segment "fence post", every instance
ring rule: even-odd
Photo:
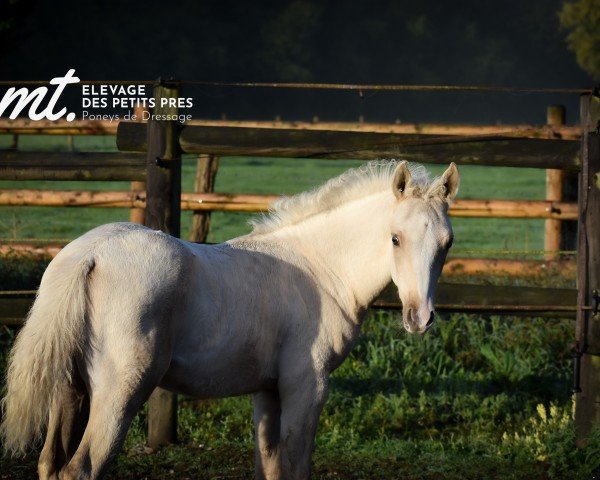
[[[598,131],[600,116],[600,99],[595,91],[595,95],[583,95],[581,99],[581,120],[582,132],[581,171],[579,175],[579,208],[578,239],[578,304],[576,324],[576,339],[575,352],[577,364],[575,370],[579,370],[579,382],[575,381],[575,419],[576,437],[578,446],[585,446],[587,436],[594,425],[600,424],[600,316],[597,309],[600,286],[600,135]]]
[[[144,224],[145,209],[143,208],[134,207],[130,209],[130,222],[135,223]],[[131,184],[131,191],[137,196],[138,193],[144,192],[146,187],[145,182],[137,181],[133,181]],[[144,109],[140,104],[134,110],[135,122],[142,122],[142,116]]]
[[[176,237],[180,237],[181,166],[181,153],[178,140],[179,124],[173,121],[158,121],[150,119],[147,124],[147,161],[145,225],[153,229],[159,229]],[[176,441],[177,423],[177,396],[158,387],[150,396],[148,410],[148,446],[155,448]],[[155,106],[152,113],[160,115],[173,115],[177,113],[177,108],[161,104],[161,99],[178,98],[178,88],[174,82],[164,83],[160,81],[154,90]]]
[[[8,148],[8,149],[13,150],[18,150],[18,146],[19,136],[18,134],[12,134],[12,139],[11,144]]]
[[[197,167],[194,192],[199,193],[214,192],[215,179],[218,169],[219,160],[217,156],[200,154],[197,161]],[[194,212],[193,217],[189,241],[201,243],[206,241],[210,226],[210,222],[211,212]]]
[[[546,172],[546,200],[553,201],[562,201],[563,197],[563,184],[564,178],[563,171],[558,169],[548,169]],[[554,219],[547,219],[545,222],[545,241],[544,248],[546,251],[555,252],[561,250],[561,231],[562,221]],[[551,126],[565,125],[565,107],[561,105],[553,105],[547,107],[547,124]],[[554,260],[558,259],[558,253],[545,253],[545,260]]]

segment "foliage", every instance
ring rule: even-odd
[[[568,346],[572,336],[572,322],[567,320],[527,319],[452,315],[437,321],[435,328],[422,337],[409,335],[403,330],[398,314],[387,311],[373,311],[363,326],[363,331],[353,351],[332,377],[330,394],[321,417],[314,460],[316,479],[375,479],[404,478],[440,480],[489,479],[588,479],[600,466],[600,429],[593,431],[586,449],[576,449],[574,445],[573,404],[569,391],[571,365]],[[179,412],[179,444],[152,453],[144,446],[147,411],[142,411],[133,422],[124,450],[109,478],[183,478],[206,479],[224,476],[240,479],[252,477],[253,464],[252,406],[249,396],[219,400],[202,401],[181,397]],[[0,471],[12,472],[11,478],[29,478],[35,470],[35,454],[24,461],[0,460]],[[0,371],[4,370],[5,352],[13,339],[6,329],[0,337]],[[509,350],[512,356],[506,361],[502,353]]]
[[[34,290],[38,288],[41,277],[45,269],[49,262],[47,259],[39,259],[27,257],[14,253],[0,256],[0,290]]]
[[[273,70],[278,78],[289,81],[308,81],[312,79],[311,62],[317,50],[315,43],[315,31],[318,27],[322,9],[318,4],[305,0],[294,0],[284,9],[279,11],[262,26],[261,33],[265,43],[269,47],[262,50],[262,60],[269,70]]]
[[[100,3],[75,0],[47,2],[21,1],[29,4],[13,31],[23,37],[9,46],[0,43],[0,57],[3,67],[0,74],[5,79],[47,79],[65,72],[68,66],[76,68],[80,78],[151,79],[161,76],[190,80],[292,82],[301,81],[380,84],[481,84],[543,87],[585,85],[590,79],[579,71],[562,38],[556,14],[563,0],[506,0],[491,11],[488,3],[475,0],[439,1],[379,0],[375,8],[371,0],[300,0],[272,1],[207,0],[171,2],[166,12],[163,1],[147,0],[141,9],[137,0],[120,0],[117,8],[104,8]],[[543,106],[557,98],[539,101],[539,96],[486,95],[472,94],[378,93],[361,96],[349,93],[293,90],[250,90],[186,86],[186,95],[193,95],[195,116],[217,118],[224,112],[231,118],[272,118],[278,114],[288,118],[356,119],[361,113],[368,119],[430,122],[472,119],[478,122],[543,119]],[[73,107],[80,111],[81,99],[73,99]]]
[[[23,39],[23,21],[32,6],[34,0],[3,0],[0,3],[0,58],[3,53],[7,52]]]
[[[502,453],[508,456],[517,455],[543,462],[547,464],[550,478],[563,478],[569,475],[574,465],[580,466],[580,474],[584,477],[589,477],[600,470],[600,426],[594,428],[589,437],[588,444],[584,450],[572,448],[575,441],[575,434],[573,422],[574,406],[569,410],[569,405],[558,405],[552,402],[548,407],[543,404],[537,404],[536,412],[519,430],[510,433],[504,432],[499,448]]]
[[[353,82],[455,82],[468,77],[474,82],[503,83],[510,80],[520,80],[536,72],[532,67],[548,60],[548,56],[563,62],[560,39],[557,34],[555,12],[560,0],[533,1],[526,4],[517,0],[508,0],[490,16],[488,6],[473,0],[461,0],[457,2],[390,0],[380,1],[375,9],[368,0],[356,0],[352,2],[305,0],[239,2],[234,0],[208,0],[201,2],[178,2],[170,6],[169,15],[156,16],[159,0],[147,1],[148,8],[142,11],[133,0],[120,1],[119,21],[115,22],[114,13],[92,3],[67,0],[53,5],[38,5],[31,21],[36,30],[30,32],[30,43],[45,39],[47,55],[36,58],[36,65],[14,65],[20,74],[28,73],[43,66],[55,72],[57,65],[71,64],[86,71],[86,77],[118,78],[152,78],[162,72],[193,78],[287,81],[315,80]],[[104,36],[97,35],[84,42],[73,41],[80,33],[90,30],[111,33]],[[60,25],[69,25],[63,36],[56,38],[50,35]],[[137,55],[124,55],[123,45],[130,45]],[[154,28],[151,36],[146,32],[160,21],[163,29]],[[77,21],[93,16],[93,24]],[[46,20],[51,15],[56,19],[50,26]],[[136,49],[136,45],[145,45],[145,50]]]
[[[559,15],[561,27],[569,32],[566,38],[568,48],[576,54],[577,62],[581,68],[591,75],[596,80],[600,80],[600,0],[576,0],[576,1],[564,3]]]

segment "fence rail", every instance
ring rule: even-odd
[[[500,135],[511,138],[525,138],[555,140],[579,140],[581,136],[581,126],[553,125],[536,126],[532,125],[482,125],[452,124],[426,124],[355,122],[336,122],[315,120],[311,122],[295,121],[215,120],[196,119],[185,123],[189,126],[201,126],[311,130],[325,130],[387,133],[410,135],[459,136]],[[14,120],[0,119],[0,134],[23,135],[116,135],[118,122],[97,120],[77,120],[69,123],[65,120],[53,121],[34,121],[19,118]]]
[[[106,181],[119,180],[141,180],[145,179],[146,166],[145,155],[136,153],[100,152],[85,153],[81,152],[32,152],[4,151],[0,154],[0,180],[88,180]]]
[[[367,160],[385,158],[398,158],[421,163],[444,163],[454,162],[465,165],[478,165],[561,169],[575,171],[579,169],[579,143],[569,140],[549,140],[533,138],[512,138],[501,135],[463,137],[459,136],[448,136],[432,137],[370,132],[279,129],[269,128],[215,127],[211,126],[183,125],[180,132],[179,143],[184,153],[210,154],[220,156],[243,156],[332,159],[354,159]],[[146,126],[136,122],[119,122],[116,144],[121,151],[146,152]]]
[[[532,316],[539,315],[550,317],[575,318],[577,307],[576,297],[578,292],[574,289],[557,288],[519,287],[506,286],[491,288],[485,285],[472,285],[448,283],[439,283],[435,307],[438,312],[454,312],[489,313]],[[0,324],[20,327],[35,298],[35,291],[6,291],[0,293]],[[402,305],[398,299],[397,288],[391,283],[372,304],[374,308],[400,309]]]
[[[0,206],[37,206],[60,207],[102,207],[125,208],[145,208],[146,202],[145,192],[125,191],[102,191],[15,189],[0,189]],[[456,200],[450,208],[449,215],[457,217],[511,218],[548,218],[562,220],[576,220],[578,215],[576,203],[572,203],[537,200]],[[267,211],[270,204],[282,197],[275,195],[241,194],[235,193],[196,193],[182,192],[181,197],[181,209],[195,211],[219,211],[260,212]]]
[[[490,258],[465,258],[458,256],[451,256],[445,262],[442,275],[444,277],[476,275],[477,276],[508,276],[531,277],[538,278],[550,275],[574,280],[576,275],[576,264],[573,258],[556,260],[521,260]],[[53,241],[49,242],[32,239],[28,241],[8,241],[0,246],[0,255],[7,256],[15,256],[31,258],[44,258],[49,259],[55,257],[64,246],[64,243]]]

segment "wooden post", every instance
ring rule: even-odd
[[[546,171],[546,200],[553,201],[562,201],[563,195],[563,186],[564,176],[562,170],[554,169],[550,169]],[[560,220],[549,219],[545,221],[545,243],[544,248],[546,251],[555,252],[561,250],[561,230],[562,224]],[[559,126],[565,124],[565,107],[561,105],[552,105],[547,108],[547,124],[551,126]],[[554,260],[558,259],[558,253],[545,253],[545,260]]]
[[[575,373],[579,370],[579,376],[574,385],[576,391],[575,400],[575,419],[576,437],[578,446],[585,446],[588,434],[594,425],[600,424],[600,316],[597,311],[598,295],[600,288],[600,189],[596,181],[600,173],[600,135],[597,130],[600,117],[600,98],[595,95],[583,95],[581,100],[582,149],[581,154],[581,171],[579,177],[579,204],[578,251],[578,305],[576,322]]]
[[[180,235],[181,162],[181,153],[178,140],[179,123],[171,121],[159,121],[150,119],[147,124],[147,161],[145,225],[153,229],[158,229],[177,237]],[[177,396],[158,387],[149,398],[148,429],[148,446],[155,448],[176,441],[177,423]],[[178,108],[161,105],[161,99],[178,98],[178,88],[172,84],[161,83],[154,88],[154,96],[156,103],[152,113],[159,115],[175,115]]]
[[[144,224],[145,208],[130,208],[130,222],[135,223]],[[135,181],[131,183],[131,191],[137,194],[145,191],[146,187],[145,182]],[[135,121],[142,122],[142,116],[144,109],[140,104],[134,110]]]
[[[195,193],[205,193],[214,191],[215,178],[218,170],[218,157],[211,155],[200,154],[198,159],[195,183]],[[210,226],[210,212],[194,212],[193,217],[192,226],[190,234],[190,241],[198,243],[206,242]]]

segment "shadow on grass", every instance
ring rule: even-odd
[[[411,396],[415,396],[421,393],[432,394],[445,392],[453,395],[458,394],[473,393],[483,397],[500,394],[509,390],[511,394],[529,396],[534,397],[539,400],[546,398],[562,403],[570,399],[572,395],[568,381],[548,375],[546,376],[532,375],[517,381],[511,381],[506,378],[475,380],[452,378],[440,379],[433,382],[422,382],[414,380],[374,377],[364,378],[331,378],[330,383],[332,390],[336,390],[353,396],[379,394],[385,395],[396,394],[405,391]]]

